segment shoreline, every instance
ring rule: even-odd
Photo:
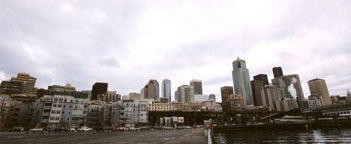
[[[301,130],[320,129],[331,129],[338,128],[347,129],[351,129],[351,121],[347,121],[341,122],[333,121],[331,122],[318,122],[308,123],[298,124],[294,123],[288,124],[280,124],[252,125],[227,125],[213,126],[213,132],[215,133],[219,132],[234,131],[251,131],[270,130]]]

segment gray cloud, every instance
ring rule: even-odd
[[[37,87],[46,87],[51,84],[60,84],[71,83],[79,89],[91,89],[92,84],[97,81],[104,81],[109,83],[109,89],[125,94],[134,91],[139,92],[142,86],[151,78],[156,79],[160,82],[164,78],[172,79],[172,92],[181,84],[188,84],[191,79],[202,79],[204,84],[204,92],[208,94],[213,93],[220,97],[220,87],[226,85],[232,85],[231,66],[232,61],[238,56],[246,60],[251,76],[262,73],[268,74],[272,78],[271,68],[275,66],[282,66],[285,74],[294,73],[300,74],[305,97],[309,95],[307,81],[316,77],[325,79],[331,94],[345,95],[347,89],[351,89],[351,44],[350,37],[351,13],[350,8],[351,2],[346,0],[333,2],[325,1],[270,1],[253,3],[249,1],[223,1],[219,2],[207,1],[150,1],[146,2],[134,1],[43,1],[29,2],[17,0],[3,1],[0,7],[0,80],[8,79],[18,72],[28,72],[38,78]]]

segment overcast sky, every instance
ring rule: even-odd
[[[261,73],[268,74],[270,80],[272,77],[272,66],[282,66],[284,74],[299,74],[306,99],[310,93],[308,88],[307,81],[316,78],[325,79],[331,95],[345,95],[347,89],[351,89],[351,0],[303,0],[251,1],[247,0],[239,1],[208,1],[202,0],[194,1],[188,0],[164,1],[134,1],[128,0],[122,1],[112,0],[108,1],[66,0],[43,0],[29,1],[5,0],[0,2],[0,80],[7,80],[21,72],[27,72],[37,78],[36,87],[45,88],[49,85],[56,84],[63,85],[69,82],[79,90],[90,89],[95,82],[109,82],[109,90],[115,90],[123,95],[133,92],[139,92],[149,79],[156,79],[161,83],[162,79],[167,78],[172,81],[172,98],[177,87],[183,84],[188,84],[191,79],[202,79],[204,94],[217,94],[217,101],[220,101],[220,86],[233,86],[231,73],[232,69],[232,61],[239,57],[245,60],[251,77]]]

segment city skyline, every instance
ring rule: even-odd
[[[0,28],[3,32],[0,36],[0,81],[8,80],[19,72],[26,72],[37,78],[36,87],[43,88],[54,84],[63,85],[69,82],[79,90],[89,90],[95,82],[105,82],[109,84],[109,89],[117,91],[125,96],[130,92],[138,92],[151,79],[155,79],[159,82],[166,78],[172,80],[172,99],[174,99],[174,90],[193,79],[198,79],[202,80],[203,93],[208,95],[212,93],[216,95],[217,101],[221,101],[220,90],[221,86],[232,86],[231,63],[238,57],[244,59],[250,72],[250,80],[257,74],[267,74],[270,84],[273,77],[272,67],[282,66],[285,74],[299,74],[305,99],[310,93],[307,82],[316,78],[325,79],[330,95],[346,95],[347,89],[351,90],[351,65],[350,61],[351,53],[348,29],[351,21],[350,1],[339,1],[331,4],[327,1],[309,1],[259,2],[255,5],[248,2],[229,1],[221,3],[214,3],[207,1],[199,3],[193,2],[156,2],[140,3],[135,1],[102,3],[56,2],[41,1],[39,5],[32,2],[4,1],[0,7]]]

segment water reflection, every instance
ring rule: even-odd
[[[351,143],[351,129],[330,129],[328,130],[311,130],[303,131],[299,130],[287,131],[271,131],[267,130],[257,131],[249,131],[235,132],[215,133],[213,139],[214,143]]]

